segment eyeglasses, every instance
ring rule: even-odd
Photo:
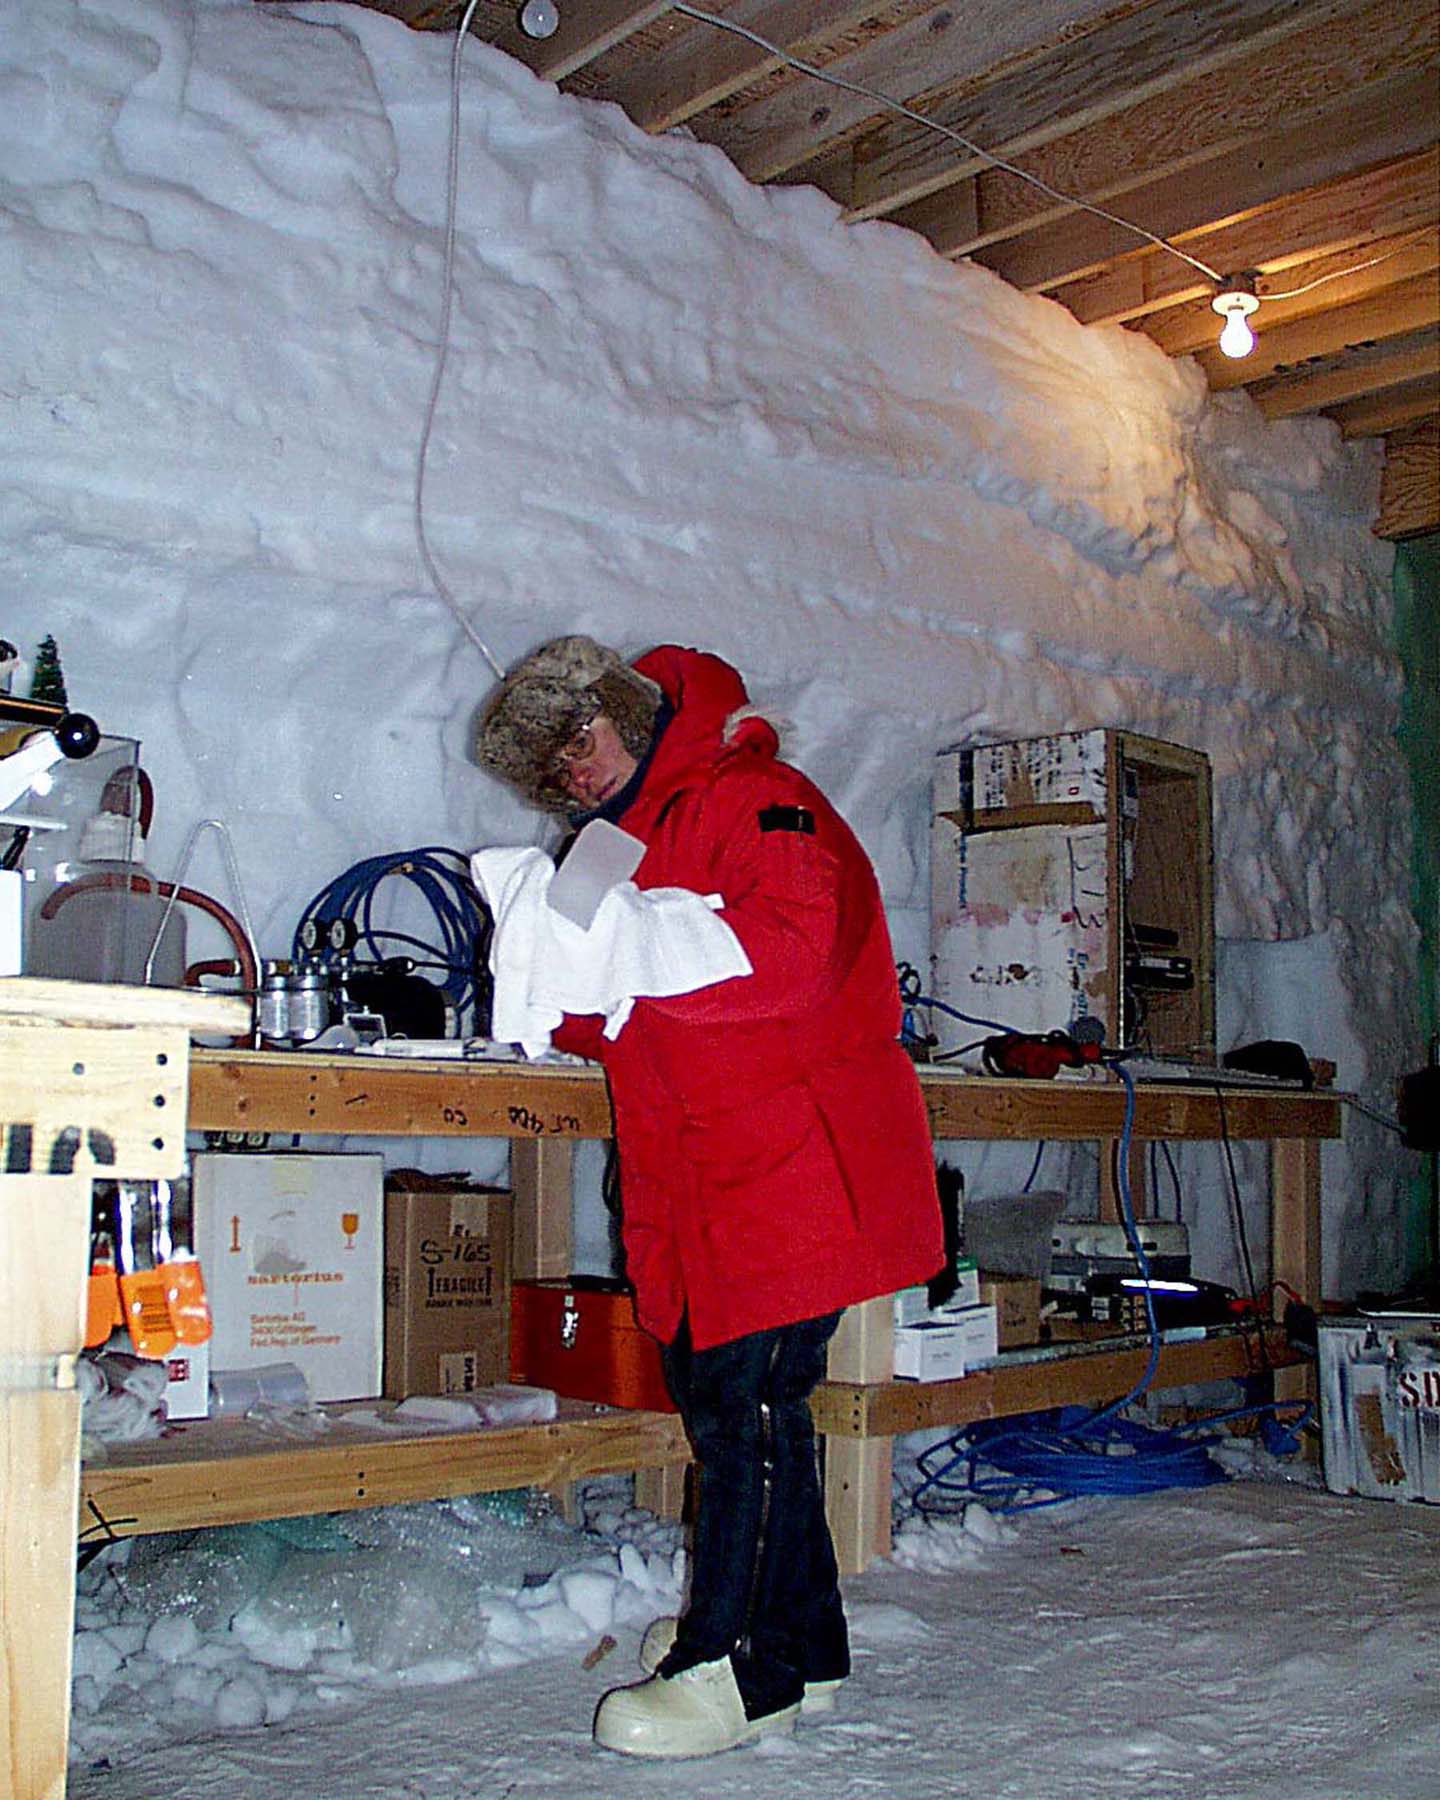
[[[598,711],[586,724],[578,728],[566,742],[553,753],[542,774],[542,790],[561,797],[568,797],[568,774],[573,767],[588,760],[595,751],[595,721],[599,716]]]
[[[594,753],[595,743],[594,720],[578,730],[555,754],[552,764],[552,773],[559,774],[573,765],[587,760]]]

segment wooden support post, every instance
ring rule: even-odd
[[[1311,1308],[1320,1308],[1323,1278],[1321,1228],[1321,1144],[1317,1139],[1275,1139],[1271,1149],[1271,1272],[1274,1282],[1286,1282]],[[1278,1399],[1314,1399],[1317,1390],[1313,1363],[1276,1371],[1274,1396]],[[1276,1316],[1283,1316],[1284,1295],[1276,1289]]]
[[[894,1371],[893,1296],[886,1295],[846,1309],[829,1346],[827,1376],[832,1381],[875,1383],[891,1381]]]
[[[90,1183],[88,1171],[80,1176],[12,1176],[0,1183],[0,1515],[3,1524],[3,1562],[0,1566],[0,1629],[7,1652],[0,1664],[0,1791],[16,1800],[56,1800],[64,1793],[73,1634],[73,1606],[56,1602],[73,1590],[77,1525],[80,1399],[75,1387],[75,1361],[84,1336],[82,1271],[89,1265]]]
[[[659,1518],[678,1519],[683,1515],[687,1468],[683,1465],[672,1464],[657,1468],[642,1468],[635,1472],[635,1504],[652,1512]]]
[[[829,1436],[824,1439],[825,1459],[824,1482],[826,1510],[841,1574],[861,1574],[873,1559],[890,1555],[892,1540],[891,1512],[892,1442],[889,1437],[862,1438]]]
[[[574,1141],[556,1136],[513,1140],[511,1148],[511,1170],[515,1200],[513,1216],[513,1270],[516,1280],[566,1279],[572,1274]]]
[[[149,1179],[174,1176],[184,1167],[189,1028],[224,1034],[247,1029],[251,1010],[240,1002],[189,994],[8,977],[0,982],[0,1326],[0,1756],[0,1793],[12,1800],[63,1800],[66,1781],[79,1472],[80,1402],[74,1364],[83,1345],[92,1177]]]
[[[1118,1186],[1115,1176],[1118,1139],[1100,1139],[1099,1144],[1099,1218],[1110,1223],[1119,1223],[1122,1218]],[[1148,1217],[1151,1211],[1146,1170],[1147,1143],[1132,1138],[1127,1165],[1129,1189],[1135,1219]]]

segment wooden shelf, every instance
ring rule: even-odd
[[[117,1535],[126,1536],[431,1500],[529,1487],[553,1489],[569,1481],[644,1468],[681,1467],[691,1455],[677,1415],[602,1408],[563,1400],[557,1420],[548,1424],[407,1435],[393,1427],[345,1424],[339,1415],[365,1405],[383,1413],[386,1403],[357,1402],[327,1407],[331,1428],[314,1440],[281,1439],[248,1420],[189,1422],[160,1439],[110,1446],[105,1461],[84,1464],[81,1476],[81,1529],[107,1522]]]
[[[977,1421],[1074,1404],[1097,1404],[1120,1398],[1142,1377],[1148,1361],[1149,1347],[1141,1340],[1127,1340],[1120,1346],[1069,1344],[1003,1354],[993,1366],[955,1380],[927,1383],[903,1380],[872,1383],[826,1381],[817,1390],[811,1405],[817,1429],[830,1436],[857,1438],[889,1437],[924,1428],[968,1425]],[[1254,1335],[1231,1330],[1196,1341],[1162,1346],[1153,1385],[1157,1390],[1262,1372]],[[1297,1365],[1303,1360],[1288,1347],[1283,1331],[1272,1328],[1266,1332],[1266,1348],[1272,1369]]]
[[[586,1139],[610,1136],[611,1116],[603,1073],[598,1067],[500,1062],[398,1061],[347,1055],[201,1049],[190,1055],[189,1123],[195,1129],[337,1134]],[[1079,1140],[1120,1137],[1125,1093],[1119,1082],[1003,1079],[920,1068],[920,1083],[936,1139]],[[1135,1134],[1142,1139],[1188,1140],[1231,1139],[1322,1139],[1340,1135],[1340,1099],[1334,1092],[1225,1087],[1223,1091],[1152,1084],[1137,1088]]]

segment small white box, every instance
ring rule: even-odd
[[[167,1383],[164,1397],[167,1419],[171,1421],[206,1418],[209,1414],[210,1343],[192,1346],[178,1344],[165,1361]]]
[[[926,1284],[897,1291],[893,1297],[894,1326],[898,1329],[929,1320],[943,1320],[953,1311],[979,1304],[979,1272],[974,1258],[961,1258],[956,1262],[957,1288],[939,1307],[931,1308],[929,1301],[929,1289]]]
[[[998,1353],[998,1320],[996,1307],[992,1304],[972,1306],[947,1312],[944,1316],[947,1323],[958,1331],[966,1370],[972,1370],[994,1359]]]
[[[23,936],[22,919],[24,892],[22,871],[17,870],[0,870],[0,976],[12,976],[20,974],[23,966]]]
[[[193,1192],[197,1251],[203,1266],[214,1322],[210,1364],[215,1371],[246,1369],[278,1362],[291,1362],[303,1371],[313,1401],[377,1397],[382,1387],[383,1159],[377,1154],[199,1154],[194,1157]]]
[[[899,1378],[933,1381],[958,1378],[966,1372],[963,1331],[953,1323],[928,1320],[897,1329],[894,1334],[894,1375]]]
[[[1385,1499],[1440,1503],[1440,1315],[1322,1318],[1318,1334],[1323,1467],[1327,1487],[1333,1492]]]

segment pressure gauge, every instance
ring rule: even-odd
[[[303,950],[312,954],[320,948],[322,941],[322,927],[319,919],[313,916],[305,919],[299,929],[298,935],[300,944]]]
[[[358,931],[354,921],[348,918],[340,917],[329,922],[327,929],[327,941],[330,948],[337,952],[344,953],[353,949],[358,939]]]

